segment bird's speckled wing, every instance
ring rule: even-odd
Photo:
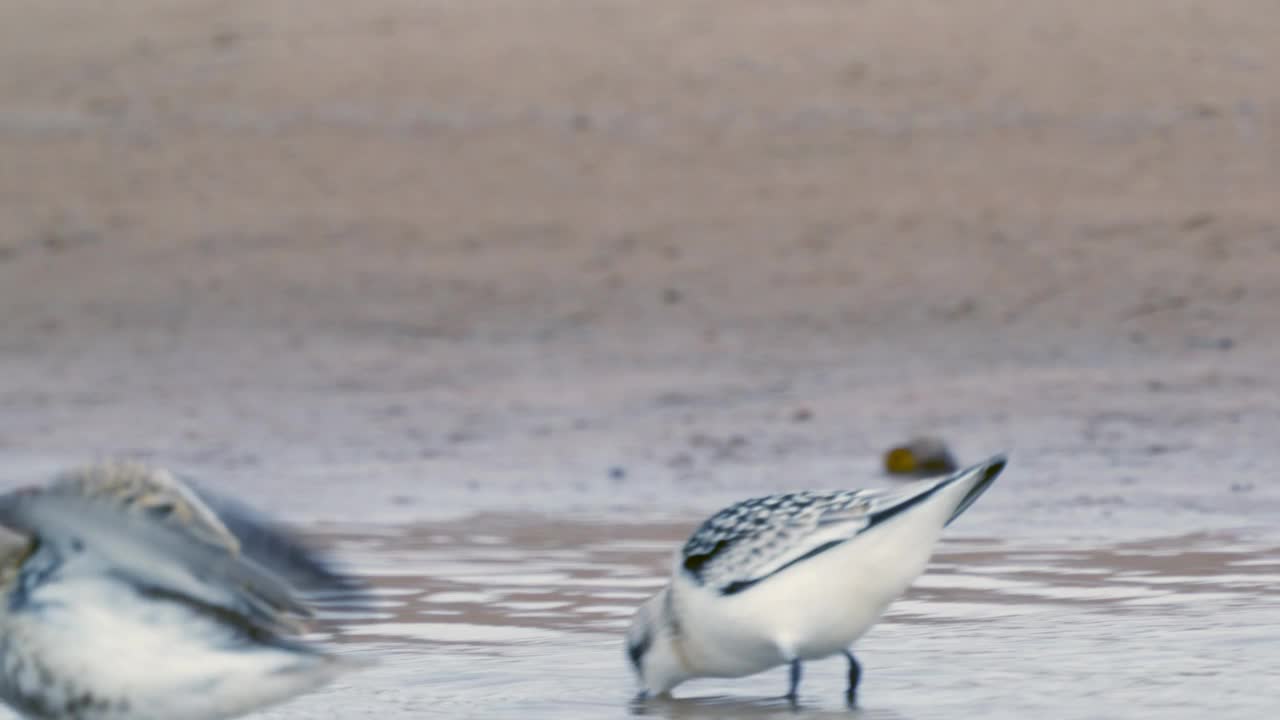
[[[108,574],[138,586],[141,590],[186,599],[194,603],[231,612],[256,625],[274,630],[295,629],[297,617],[310,615],[289,584],[242,552],[240,541],[196,494],[166,471],[130,463],[112,463],[66,473],[45,487],[25,488],[0,496],[0,524],[35,537],[69,559],[62,571]]]
[[[708,519],[695,531],[683,547],[680,558],[682,571],[697,583],[712,588],[725,595],[739,592],[796,563],[832,548],[856,536],[930,489],[915,484],[908,490],[853,490],[818,492],[810,491],[773,495],[746,500],[725,508]]]

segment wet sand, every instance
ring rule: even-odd
[[[1198,533],[1102,544],[982,536],[981,517],[957,524],[928,573],[857,646],[865,674],[860,708],[854,718],[948,718],[980,711],[987,718],[1019,718],[1038,713],[1064,718],[1167,716],[1194,717],[1209,708],[1220,717],[1267,717],[1274,703],[1274,648],[1280,636],[1273,614],[1280,599],[1280,544],[1253,533]],[[635,606],[664,583],[673,541],[689,529],[679,524],[603,523],[491,515],[421,526],[330,529],[322,537],[374,583],[377,608],[360,616],[338,610],[321,615],[327,632],[354,652],[380,655],[385,664],[273,715],[295,718],[320,708],[372,717],[622,717],[629,714],[689,718],[794,717],[785,699],[785,668],[745,679],[693,681],[677,690],[677,699],[626,703],[635,689],[624,668],[620,636]],[[809,662],[802,691],[802,717],[851,717],[843,705],[844,661]]]
[[[388,617],[348,619],[328,628],[352,652],[389,654],[387,665],[269,716],[467,717],[613,717],[633,711],[617,628],[672,548],[702,516],[739,497],[776,490],[880,484],[879,452],[917,432],[941,433],[964,461],[1009,449],[1011,466],[943,547],[939,565],[867,640],[867,717],[1270,717],[1276,640],[1280,320],[1280,9],[1268,1],[1136,0],[1117,6],[1010,2],[615,2],[315,3],[139,0],[122,9],[71,0],[0,6],[0,475],[7,486],[88,458],[125,455],[175,466],[317,534],[385,588]],[[689,686],[697,701],[646,708],[654,716],[738,716],[779,712],[780,677]],[[811,670],[812,713],[836,712],[839,668]]]

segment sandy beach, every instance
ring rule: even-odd
[[[336,640],[401,659],[269,716],[318,717],[337,702],[347,717],[613,717],[633,711],[617,630],[694,522],[730,500],[773,490],[882,484],[879,453],[916,432],[942,435],[964,461],[1011,450],[1008,475],[957,528],[941,573],[978,573],[943,593],[915,595],[887,634],[866,639],[883,654],[871,717],[1181,717],[1267,718],[1276,681],[1275,573],[1280,570],[1280,484],[1275,481],[1280,342],[1280,5],[1259,1],[1139,0],[1118,4],[925,1],[500,2],[141,0],[118,7],[67,0],[0,6],[0,463],[7,486],[89,458],[126,455],[180,468],[304,528],[361,568],[407,558],[386,591],[432,629],[412,629],[418,620],[370,618],[332,628]],[[449,553],[497,563],[477,535],[560,580],[615,578],[549,600],[518,596],[519,581],[478,589]],[[782,710],[757,698],[781,690],[781,676],[706,686],[719,700],[648,709],[661,717],[740,717]],[[1217,585],[1227,596],[1165,608],[1111,593],[1127,576],[1161,597]],[[529,673],[546,656],[574,669],[579,705]],[[575,527],[589,571],[567,571],[552,562]],[[1151,690],[1148,673],[1090,674],[1140,658],[1172,683]],[[981,680],[961,672],[984,658],[1004,664]],[[430,592],[461,592],[457,603],[431,604]],[[838,673],[816,681],[834,703]],[[1042,618],[1065,612],[1081,635]],[[1093,591],[1113,600],[1062,608]],[[640,544],[622,562],[609,542]],[[1010,582],[1042,588],[1008,600]],[[1062,684],[1086,689],[1064,706]]]

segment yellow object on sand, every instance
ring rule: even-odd
[[[905,475],[921,478],[945,475],[953,472],[958,468],[947,446],[939,439],[931,437],[920,437],[912,440],[904,445],[892,448],[884,456],[885,471],[891,475]]]

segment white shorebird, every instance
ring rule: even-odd
[[[309,612],[294,590],[294,583],[314,589],[349,589],[353,586],[329,571],[299,545],[245,510],[185,485],[165,471],[134,464],[106,464],[64,474],[47,486],[21,489],[0,496],[0,525],[27,538],[0,551],[0,698],[25,718],[44,720],[220,720],[238,716],[313,689],[360,663],[335,656],[295,638]]]
[[[790,663],[789,700],[796,701],[802,662],[842,654],[849,660],[848,703],[854,704],[861,670],[850,648],[923,571],[943,528],[970,506],[1002,472],[1007,459],[1000,455],[946,477],[895,489],[788,493],[746,500],[719,511],[696,530],[676,556],[672,582],[637,610],[627,634],[628,654],[642,686],[642,694],[664,694],[686,680],[701,677],[742,677]]]

